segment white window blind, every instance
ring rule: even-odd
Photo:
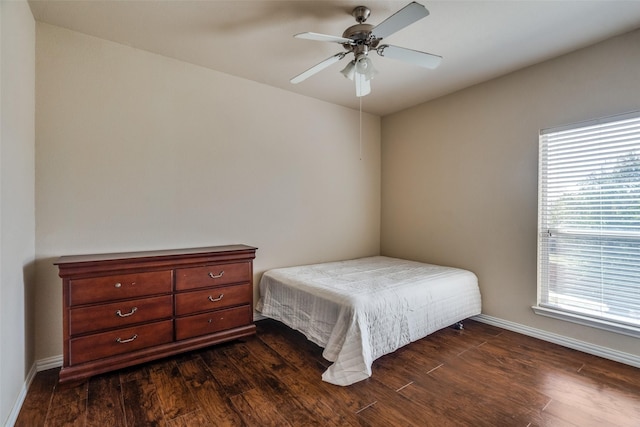
[[[534,307],[540,314],[557,313],[559,317],[635,335],[640,334],[640,112],[541,131],[539,141],[539,176],[538,307]]]

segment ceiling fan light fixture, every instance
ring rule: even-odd
[[[354,60],[351,60],[345,67],[341,72],[345,77],[346,78],[353,81],[356,73],[356,64]]]
[[[356,96],[359,97],[365,96],[371,93],[371,87],[370,80],[374,77],[377,72],[373,65],[373,63],[366,53],[358,53],[354,60],[350,62],[343,72],[344,75],[355,81],[356,91]]]
[[[373,61],[365,55],[360,55],[356,60],[356,66],[355,64],[356,73],[363,75],[367,81],[373,79],[378,72],[373,65]]]

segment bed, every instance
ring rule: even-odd
[[[323,357],[333,363],[322,375],[323,381],[342,386],[346,386],[370,377],[372,373],[371,367],[374,360],[405,345],[481,312],[481,298],[475,274],[470,271],[381,256],[376,256],[351,260],[273,269],[265,272],[260,281],[260,297],[256,309],[266,317],[277,320],[302,333],[311,341],[323,348]]]

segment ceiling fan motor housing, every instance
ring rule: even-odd
[[[370,9],[365,6],[358,6],[352,10],[352,15],[358,23],[346,29],[341,37],[351,39],[354,43],[347,43],[343,44],[344,48],[357,54],[360,53],[367,53],[369,49],[376,48],[380,40],[373,37],[372,32],[374,26],[369,24],[364,23],[370,15]]]
[[[373,25],[361,23],[352,26],[346,29],[341,37],[347,38],[352,40],[353,44],[343,44],[344,48],[352,52],[358,45],[365,45],[369,48],[376,48],[380,40],[373,37],[372,34]]]

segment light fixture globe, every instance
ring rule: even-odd
[[[352,81],[354,80],[354,78],[356,71],[356,65],[355,60],[351,60],[345,67],[341,72],[345,77]]]
[[[363,54],[362,54],[357,57],[356,61],[355,70],[356,68],[356,73],[360,74],[364,76],[366,80],[371,80],[377,74],[377,70],[374,68],[373,63],[370,58]]]

